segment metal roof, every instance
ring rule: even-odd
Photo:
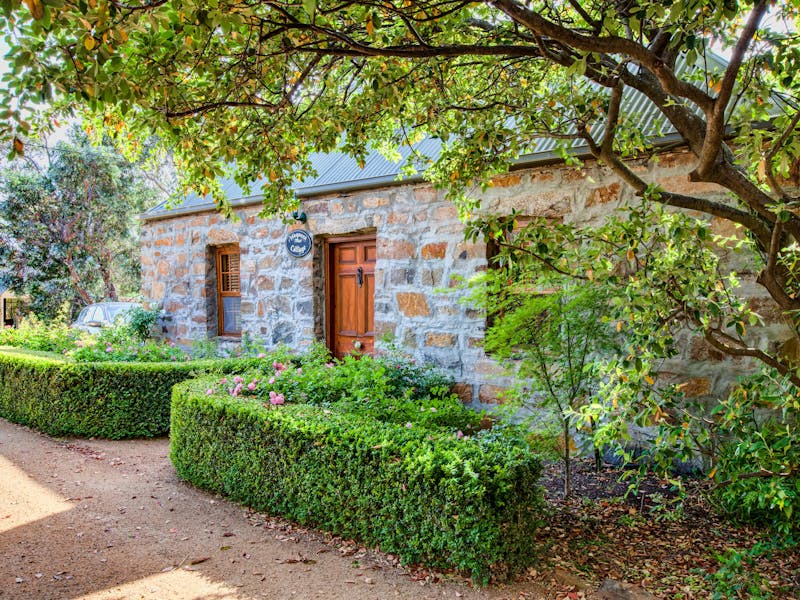
[[[302,198],[325,194],[346,192],[421,181],[420,168],[415,176],[406,176],[401,173],[413,150],[435,161],[440,154],[442,143],[439,139],[427,138],[410,147],[405,146],[400,149],[401,159],[397,162],[390,161],[374,150],[369,153],[362,169],[354,158],[340,152],[326,154],[316,153],[309,157],[318,176],[311,179],[296,183],[292,187],[297,197]],[[631,88],[626,88],[623,104],[623,113],[636,121],[632,124],[644,132],[655,145],[671,144],[683,140],[655,106],[641,93]],[[164,218],[214,209],[215,205],[210,196],[200,196],[192,192],[181,201],[165,201],[147,211],[141,217],[146,220]],[[561,156],[557,151],[560,141],[556,139],[543,137],[532,140],[527,152],[514,161],[514,166],[523,167],[549,163],[560,160]],[[221,179],[221,186],[233,207],[259,203],[261,194],[247,195],[232,179]],[[708,55],[701,74],[725,71],[726,61],[719,56]],[[572,154],[583,157],[591,155],[588,148],[582,140],[574,140],[569,148]],[[686,74],[688,68],[684,60],[679,60],[675,71]],[[252,189],[258,189],[260,184],[254,183]],[[575,133],[574,126],[568,133]]]

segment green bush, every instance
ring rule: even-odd
[[[198,486],[230,497],[257,509],[281,515],[303,524],[317,526],[399,555],[404,562],[461,570],[482,581],[518,572],[536,560],[531,545],[542,511],[541,491],[537,483],[542,468],[539,460],[533,456],[518,429],[510,427],[463,436],[447,427],[381,421],[349,401],[320,405],[290,402],[275,407],[255,396],[232,396],[229,390],[218,391],[219,380],[209,378],[177,384],[173,392],[171,419],[171,457],[179,476]],[[239,383],[246,386],[253,382],[244,378]]]
[[[771,527],[784,536],[795,535],[800,531],[800,424],[797,417],[800,406],[800,398],[788,379],[769,369],[743,380],[737,388],[713,410],[716,420],[716,436],[722,440],[718,444],[712,475],[717,484],[712,488],[712,498],[724,513],[739,520]]]
[[[176,383],[208,372],[222,372],[242,368],[243,360],[196,361],[187,363],[75,363],[56,354],[34,353],[5,348],[0,351],[0,416],[14,422],[30,426],[51,435],[99,437],[114,439],[163,435],[168,431],[171,387]]]
[[[43,320],[35,315],[31,315],[23,319],[18,328],[0,328],[0,346],[24,347],[31,350],[40,351],[62,353],[75,347],[76,342],[81,336],[81,331],[69,328],[69,306],[65,305],[60,310],[57,317],[50,321]]]
[[[152,310],[148,310],[141,306],[135,306],[127,311],[127,326],[138,340],[143,342],[149,339],[158,320],[160,315],[160,310],[156,309]]]

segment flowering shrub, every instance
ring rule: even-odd
[[[94,338],[90,337],[76,342],[75,348],[65,354],[77,362],[171,362],[192,360],[190,354],[171,343],[157,342],[152,341],[141,343],[135,343],[131,341],[113,343],[105,339],[101,334]]]
[[[209,396],[218,393],[261,402],[265,407],[280,406],[287,402],[312,404],[340,410],[351,410],[384,422],[423,427],[446,427],[463,435],[477,432],[481,428],[482,415],[464,408],[460,400],[449,391],[453,382],[429,365],[403,364],[399,354],[395,353],[389,357],[347,357],[342,360],[333,360],[325,348],[317,344],[305,355],[261,354],[257,369],[253,373],[238,375],[232,380],[223,378],[213,383],[207,390]]]

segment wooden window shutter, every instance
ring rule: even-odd
[[[240,293],[240,260],[239,253],[229,251],[220,254],[220,290],[223,292],[229,292]]]
[[[216,249],[218,331],[218,335],[239,335],[241,331],[240,254],[238,246],[225,246]]]

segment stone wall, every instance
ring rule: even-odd
[[[325,319],[323,251],[325,239],[337,236],[374,233],[378,244],[375,278],[375,317],[376,340],[388,335],[418,359],[432,362],[449,371],[459,383],[458,392],[466,402],[496,403],[498,394],[509,382],[481,348],[485,319],[477,310],[461,302],[464,294],[454,283],[486,268],[486,246],[465,242],[456,208],[428,184],[406,184],[372,190],[304,199],[301,208],[309,218],[305,225],[259,219],[259,205],[236,209],[238,220],[226,220],[213,211],[146,221],[142,229],[143,294],[152,305],[161,306],[167,315],[164,335],[181,344],[216,336],[214,247],[237,242],[241,251],[242,329],[273,344],[284,343],[299,349],[324,337]],[[557,166],[515,171],[494,180],[493,185],[481,194],[483,211],[507,214],[512,208],[525,215],[550,217],[581,223],[593,223],[633,198],[630,190],[606,169],[590,164],[581,170]],[[662,366],[668,377],[686,384],[688,394],[700,396],[722,394],[746,365],[715,354],[700,340],[687,341],[681,357]],[[633,166],[640,175],[681,193],[724,197],[723,189],[707,184],[689,184],[685,175],[691,157],[679,152]],[[290,256],[283,245],[288,231],[304,226],[314,238],[313,252],[301,259]],[[755,302],[763,302],[764,295],[755,285],[748,286]],[[714,229],[727,234],[727,222],[713,222]],[[777,337],[778,325],[764,330],[766,336]]]

